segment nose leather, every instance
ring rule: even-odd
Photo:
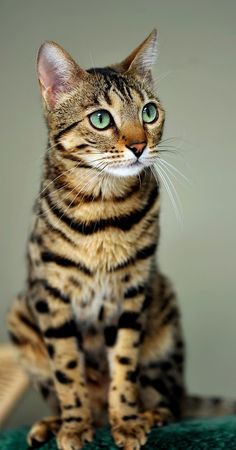
[[[128,146],[127,147],[136,155],[134,156],[140,157],[143,152],[147,144],[147,142],[143,141],[141,142],[137,142],[133,143]]]

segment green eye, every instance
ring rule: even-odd
[[[158,110],[155,104],[153,103],[149,103],[145,105],[142,111],[142,118],[144,123],[152,123],[156,120],[158,119]]]
[[[109,112],[105,110],[98,110],[89,115],[89,119],[92,126],[98,129],[103,130],[111,126],[111,125],[113,121],[111,116]]]

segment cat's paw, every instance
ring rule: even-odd
[[[93,440],[93,431],[90,425],[80,423],[72,428],[66,425],[62,425],[62,426],[57,436],[57,445],[60,450],[78,450],[82,449],[85,444]]]
[[[157,427],[162,427],[171,423],[175,420],[172,414],[168,408],[160,407],[162,408],[157,408],[156,410],[152,410],[144,412],[141,415],[146,422],[149,423],[150,427],[156,426]]]
[[[117,446],[122,448],[125,450],[138,450],[145,444],[147,440],[147,436],[150,431],[151,427],[146,417],[140,414],[132,414],[134,415],[119,417],[111,417],[110,421],[112,429],[112,435]]]
[[[56,435],[61,425],[61,419],[58,417],[47,417],[35,423],[32,427],[28,435],[27,440],[30,447],[36,447],[48,440],[52,435]]]

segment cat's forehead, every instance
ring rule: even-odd
[[[124,105],[129,108],[133,108],[142,105],[148,98],[152,94],[150,90],[146,88],[145,84],[128,75],[122,74],[110,67],[103,68],[94,68],[87,70],[93,77],[93,85],[97,95],[97,100],[105,100],[108,105],[115,106]]]

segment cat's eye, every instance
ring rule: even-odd
[[[89,118],[91,125],[97,129],[102,130],[104,130],[108,128],[113,124],[113,120],[112,117],[108,111],[104,110],[99,110],[90,114]]]
[[[158,119],[158,111],[157,107],[154,103],[150,102],[143,107],[142,114],[142,119],[144,123],[148,123],[150,124],[154,122]]]

